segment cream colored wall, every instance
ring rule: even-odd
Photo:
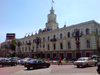
[[[62,50],[60,48],[60,44],[62,41],[63,45],[63,50],[76,50],[75,38],[72,37],[72,34],[70,38],[68,38],[67,34],[68,32],[72,33],[74,29],[78,28],[79,29],[81,30],[79,31],[83,31],[83,35],[84,36],[80,37],[80,44],[81,42],[80,46],[80,50],[87,50],[96,49],[97,47],[96,41],[98,38],[99,42],[100,42],[100,37],[99,35],[97,39],[97,36],[95,36],[95,28],[99,28],[97,29],[100,30],[100,26],[99,25],[95,25],[94,22],[95,21],[90,21],[92,22],[80,23],[82,24],[73,25],[68,27],[55,30],[54,30],[47,32],[41,33],[41,34],[28,37],[20,39],[17,40],[20,40],[22,43],[24,41],[25,44],[25,41],[29,42],[27,41],[31,40],[32,45],[31,43],[31,50],[34,45],[35,50],[34,48],[35,52],[36,50],[36,45],[37,44],[33,43],[33,39],[35,39],[35,37],[40,36],[38,37],[42,38],[41,46],[43,49],[43,44],[45,44],[45,51],[48,51],[47,48],[48,43],[50,46],[50,51],[53,51],[53,42],[48,41],[48,36],[51,38],[49,39],[53,38],[53,35],[56,35],[57,41],[55,42],[56,46],[56,51]],[[90,48],[87,49],[86,44],[86,40],[89,39],[90,41],[90,45],[91,43]],[[89,36],[88,34],[87,36],[85,30],[87,29],[85,28],[89,28],[90,32]],[[71,42],[71,49],[68,49],[68,42]],[[62,32],[63,36],[63,39],[60,39],[60,35]],[[24,52],[25,50],[25,46],[28,47],[28,46],[24,44],[24,45],[20,45],[24,47]],[[43,37],[45,37],[45,42],[43,42]],[[17,46],[16,49],[17,51]],[[98,34],[100,35],[100,33]]]

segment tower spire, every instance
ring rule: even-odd
[[[56,3],[52,0],[51,1],[51,8],[53,11],[53,3]]]

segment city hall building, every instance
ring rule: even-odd
[[[81,57],[88,56],[86,57],[93,55],[99,55],[100,39],[100,24],[94,21],[94,20],[81,23],[74,25],[73,25],[66,27],[66,26],[65,24],[63,28],[59,28],[58,25],[58,23],[56,21],[56,14],[55,16],[53,8],[51,8],[50,13],[48,16],[48,22],[46,24],[46,28],[44,30],[40,29],[39,28],[38,34],[37,32],[34,36],[33,33],[30,37],[29,34],[26,38],[26,35],[24,38],[18,39],[17,38],[17,43],[20,42],[20,44],[16,46],[16,56],[27,57],[33,57],[35,56],[45,58],[58,59],[60,57],[65,58],[69,60],[78,58],[80,54]],[[80,38],[80,43],[78,51],[76,47],[76,42],[75,37],[72,36],[72,32],[73,33],[75,29],[79,29],[80,33],[82,30],[83,34]],[[37,39],[38,38],[40,39]]]

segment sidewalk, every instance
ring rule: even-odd
[[[62,65],[73,65],[73,63],[62,63]],[[49,63],[52,65],[57,65],[59,64],[55,62],[51,63],[53,62]]]

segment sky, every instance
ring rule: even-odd
[[[40,29],[44,29],[47,22],[47,15],[50,14],[50,10],[52,5],[52,0],[4,0],[0,0],[0,43],[4,42],[6,39],[6,33],[15,33],[16,35],[15,39],[16,38],[18,39],[22,38],[27,34],[25,33],[30,33],[28,32],[35,34],[35,31],[39,32],[37,31]],[[57,16],[57,23],[59,24],[59,28],[62,28],[66,21],[66,26],[69,26],[84,22],[92,20],[94,20],[99,23],[100,23],[100,0],[53,0],[56,3],[53,3],[53,9],[56,11],[54,12]]]

